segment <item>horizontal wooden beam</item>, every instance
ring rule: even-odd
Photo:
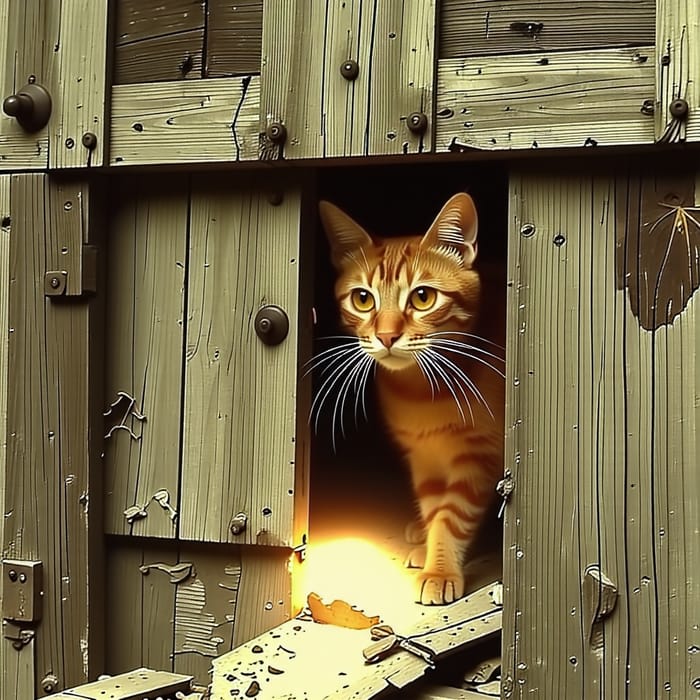
[[[225,78],[206,80],[123,85],[114,86],[112,100],[111,146],[110,165],[129,165],[220,162],[254,160],[258,159],[260,92],[259,76],[247,76],[242,78]]]
[[[654,137],[654,120],[653,116],[655,51],[653,46],[634,48],[440,60],[438,66],[438,92],[436,112],[436,150],[443,151],[460,147],[492,150],[501,149],[653,143]]]

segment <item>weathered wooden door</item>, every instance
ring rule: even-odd
[[[576,175],[557,170],[537,174],[518,172],[512,179],[509,283],[511,287],[508,354],[511,370],[507,432],[507,465],[516,486],[507,513],[505,540],[504,697],[584,697],[588,698],[695,697],[700,686],[698,611],[700,607],[700,535],[698,528],[700,482],[697,461],[700,420],[700,357],[696,351],[700,334],[700,227],[697,165],[655,160],[653,169],[640,159],[628,167],[592,168]]]

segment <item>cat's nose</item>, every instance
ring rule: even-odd
[[[380,342],[388,349],[390,349],[400,337],[400,334],[393,332],[380,332],[375,334]]]

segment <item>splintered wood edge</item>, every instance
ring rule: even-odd
[[[284,693],[288,692],[289,680],[303,663],[305,682],[309,683],[308,688],[296,686],[285,695],[275,697],[297,697],[306,690],[325,691],[326,697],[339,698],[369,699],[388,688],[404,688],[422,677],[430,666],[424,659],[403,649],[372,665],[361,664],[363,648],[370,642],[369,635],[357,630],[341,630],[356,635],[356,639],[342,651],[353,656],[348,668],[355,664],[353,673],[341,672],[333,687],[319,687],[319,679],[313,672],[319,663],[318,634],[330,638],[340,628],[330,625],[318,625],[306,617],[290,620],[213,661],[212,698],[228,698],[234,689],[244,694],[255,684],[272,692],[274,683],[285,680]],[[414,639],[433,650],[436,661],[471,644],[499,633],[502,625],[501,583],[493,583],[447,606],[426,607],[420,620],[408,630],[397,629],[398,633]],[[275,666],[276,660],[297,664],[285,670]],[[303,634],[312,630],[316,639],[313,643]]]

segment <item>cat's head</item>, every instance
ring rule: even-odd
[[[384,367],[394,370],[415,366],[417,352],[429,346],[432,333],[467,332],[473,327],[479,309],[480,283],[478,274],[473,267],[477,252],[477,213],[472,197],[460,192],[450,198],[424,235],[398,238],[372,238],[359,224],[333,204],[322,200],[319,205],[321,219],[330,244],[332,262],[337,272],[335,291],[343,325],[347,331],[357,336],[364,351]]]

